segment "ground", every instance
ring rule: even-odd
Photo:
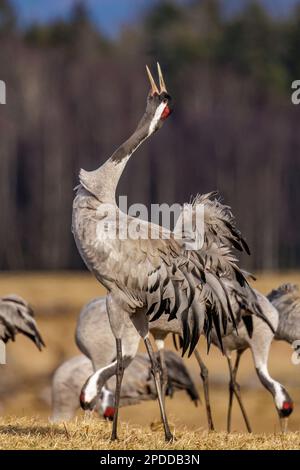
[[[85,302],[96,296],[105,294],[89,273],[45,273],[0,275],[0,296],[13,292],[23,296],[33,304],[40,329],[48,347],[41,353],[25,338],[20,337],[8,346],[8,364],[0,367],[0,449],[23,448],[107,448],[110,426],[97,420],[84,421],[80,410],[76,421],[59,426],[51,426],[48,421],[51,411],[50,393],[51,377],[57,366],[66,359],[78,353],[74,340],[74,330],[79,311]],[[168,413],[174,426],[177,440],[170,448],[183,449],[224,448],[263,449],[300,448],[300,393],[300,366],[293,365],[291,361],[292,349],[288,344],[277,342],[273,344],[270,360],[270,374],[287,388],[295,403],[295,410],[289,421],[289,433],[285,435],[280,434],[279,422],[272,398],[257,380],[250,352],[244,354],[238,379],[241,386],[245,404],[254,432],[253,436],[244,434],[245,428],[239,409],[235,403],[233,415],[233,434],[229,436],[224,432],[226,428],[226,410],[228,398],[228,374],[226,361],[214,347],[207,357],[203,340],[200,349],[210,371],[212,411],[218,433],[207,434],[205,410],[201,403],[196,409],[183,392],[177,393],[172,400],[167,400]],[[159,412],[157,403],[153,401],[122,409],[120,415],[122,426],[120,430],[120,442],[112,445],[120,449],[133,448],[162,449],[166,446],[162,438],[162,432],[158,425]],[[257,288],[264,293],[286,281],[300,283],[300,273],[271,273],[258,276]],[[203,398],[198,368],[195,360],[191,358],[186,362]]]

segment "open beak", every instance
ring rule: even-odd
[[[150,92],[152,96],[155,94],[161,94],[162,92],[166,92],[167,94],[167,91],[163,76],[160,65],[157,61],[157,66],[159,82],[159,90],[152,75],[148,66],[146,64],[146,69],[150,83],[151,87],[151,91]]]
[[[167,93],[166,85],[165,84],[161,69],[160,65],[157,61],[157,66],[159,79],[160,89],[160,93],[165,92]]]

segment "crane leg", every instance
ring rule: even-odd
[[[165,359],[164,349],[161,349],[159,352],[159,358],[161,370],[161,387],[162,399],[165,405],[165,400],[168,382],[168,376],[166,364]]]
[[[200,374],[203,384],[204,393],[206,409],[207,418],[208,424],[208,428],[211,432],[215,430],[213,422],[211,408],[210,404],[209,387],[208,374],[208,370],[200,355],[199,351],[195,348],[194,353],[194,354],[198,363],[200,367]]]
[[[227,433],[231,432],[231,419],[232,413],[233,395],[236,397],[243,416],[246,426],[248,432],[251,433],[252,431],[248,417],[244,406],[242,401],[239,384],[236,381],[236,377],[242,353],[242,351],[237,351],[237,354],[235,364],[233,369],[230,357],[227,357],[228,366],[230,375],[229,394],[229,402],[227,418]]]
[[[122,381],[124,372],[122,352],[122,341],[120,338],[116,338],[117,363],[116,378],[115,404],[115,413],[113,419],[113,424],[111,437],[111,441],[113,441],[117,439],[117,432],[118,416],[120,400],[121,388]]]
[[[174,439],[169,427],[167,416],[165,410],[165,406],[164,401],[162,397],[162,393],[160,375],[160,367],[156,360],[154,352],[150,341],[147,335],[144,339],[144,342],[150,359],[151,367],[151,371],[153,375],[155,383],[160,409],[162,422],[163,422],[166,441],[171,441]]]

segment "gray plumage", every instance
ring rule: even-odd
[[[81,352],[90,359],[94,370],[103,368],[112,362],[115,358],[115,339],[109,327],[109,319],[107,313],[105,296],[94,299],[83,307],[80,313],[76,327],[75,338],[76,343]],[[185,388],[189,390],[192,396],[196,397],[197,393],[189,374],[181,359],[169,351],[166,360],[170,362],[168,369],[168,373],[170,373],[170,379],[177,389],[181,388],[185,383]],[[150,323],[150,330],[154,335],[155,339],[159,339],[159,335],[156,334],[157,328],[160,332],[159,323],[161,319],[156,322]],[[178,333],[180,327],[179,322],[176,320],[171,322],[173,333]],[[128,335],[125,341],[131,342],[130,334]]]
[[[72,358],[64,362],[55,372],[52,382],[52,411],[51,422],[57,422],[66,421],[72,419],[79,407],[79,397],[82,386],[88,378],[93,372],[93,367],[91,362],[85,355],[80,355]],[[142,401],[153,400],[157,398],[154,381],[150,371],[150,362],[146,354],[137,354],[134,359],[125,371],[122,386],[120,405],[121,407],[141,403]],[[171,351],[166,351],[166,359],[169,381],[167,390],[170,395],[179,390],[185,390],[192,400],[196,403],[199,399],[196,388],[182,360],[176,354]],[[101,415],[105,417],[106,407],[103,399],[105,395],[105,401],[113,405],[113,397],[115,386],[115,382],[112,377],[106,385],[106,394],[101,394],[95,410]],[[107,392],[110,393],[112,400],[108,399]],[[114,341],[112,345],[114,349]]]
[[[36,322],[33,316],[33,312],[29,304],[19,296],[13,294],[0,298],[0,339],[6,343],[9,340],[15,341],[15,337],[19,332],[31,339],[40,351],[45,344],[38,330]]]
[[[190,354],[197,341],[206,319],[206,332],[208,337],[213,323],[227,326],[228,319],[232,321],[229,304],[220,277],[230,275],[234,284],[233,294],[245,305],[251,313],[258,313],[256,300],[242,273],[238,268],[229,249],[223,245],[218,247],[214,242],[209,242],[208,250],[186,251],[184,245],[175,240],[172,234],[167,234],[169,239],[161,238],[167,230],[133,218],[128,222],[128,215],[117,213],[124,224],[139,225],[141,240],[129,239],[124,240],[110,239],[100,240],[98,235],[102,230],[102,226],[112,224],[113,213],[110,214],[111,208],[102,213],[102,204],[91,194],[81,187],[74,201],[74,217],[73,228],[77,244],[88,266],[104,286],[108,289],[114,305],[118,305],[118,310],[125,311],[132,317],[143,308],[151,320],[158,318],[163,312],[173,318],[183,313],[182,317],[184,329],[183,333],[186,350],[191,344]],[[159,239],[148,238],[150,230],[155,231]],[[230,237],[230,229],[224,225],[225,236]],[[234,243],[238,245],[238,238]],[[218,238],[216,232],[214,239]]]
[[[298,285],[286,283],[273,290],[268,294],[268,298],[277,310],[279,314],[279,321],[275,336],[275,340],[283,340],[291,344],[295,341],[300,339],[300,294]]]

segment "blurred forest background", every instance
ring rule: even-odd
[[[174,113],[164,128],[142,147],[129,165],[119,188],[119,194],[128,194],[129,203],[168,203],[189,201],[190,195],[218,189],[225,202],[231,205],[253,253],[245,262],[249,269],[294,269],[300,267],[300,199],[299,194],[300,172],[300,107],[291,103],[291,82],[300,78],[300,4],[288,15],[281,17],[270,15],[259,2],[247,2],[244,8],[233,14],[224,14],[221,4],[215,0],[176,2],[166,1],[156,2],[134,23],[123,28],[117,36],[109,37],[96,27],[82,1],[75,3],[68,17],[45,24],[36,24],[20,27],[17,12],[8,0],[0,0],[0,77],[7,84],[7,104],[0,109],[0,190],[1,212],[0,245],[0,270],[48,269],[77,269],[83,267],[70,231],[73,191],[80,168],[93,169],[105,161],[113,151],[133,130],[144,110],[148,86],[145,70],[146,63],[153,67],[157,59],[162,65],[170,93],[174,98]]]

